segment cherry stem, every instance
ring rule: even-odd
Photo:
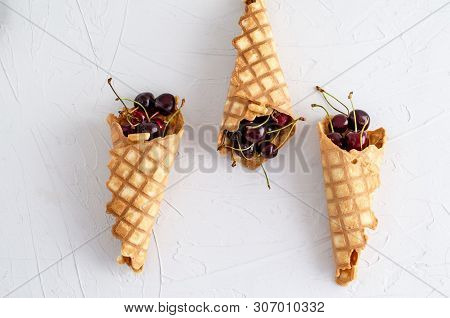
[[[127,111],[128,109],[128,108],[122,99],[117,93],[112,85],[112,78],[109,78],[108,81],[108,83],[114,93],[117,97],[122,103],[124,106]]]
[[[268,134],[272,134],[283,130],[294,125],[299,121],[304,121],[306,120],[302,117],[298,117],[300,118],[296,119],[291,123],[285,126],[275,130],[268,132]]]
[[[316,88],[322,95],[330,107],[334,109],[336,111],[340,113],[345,115],[345,113],[341,111],[336,108],[331,104],[326,96],[328,96],[332,98],[343,106],[347,111],[347,117],[350,113],[350,111],[348,107],[341,101],[334,96],[329,93],[322,88],[318,86],[316,86]]]
[[[133,125],[132,123],[128,117],[127,115],[126,117],[125,117],[127,122],[129,123],[131,127],[135,128],[137,125]]]
[[[149,116],[144,106],[140,103],[134,100],[133,100],[126,98],[122,98],[119,100],[126,101],[127,101],[135,103],[143,110],[145,114],[148,121],[150,121],[151,118]]]
[[[241,154],[246,160],[250,160],[251,159],[247,158],[243,152],[245,150],[243,150],[239,140],[238,138],[237,140],[239,148],[239,150],[241,153]],[[248,147],[250,148],[244,149],[247,150],[249,149],[253,146]]]
[[[263,164],[261,164],[262,169],[265,176],[266,182],[269,189],[270,190],[271,188],[270,181],[266,170]]]
[[[280,131],[278,131],[275,136],[271,137],[271,139],[269,141],[271,142],[275,140],[280,134]],[[271,134],[273,132],[268,132],[268,134]]]
[[[331,117],[329,113],[325,107],[320,105],[314,104],[312,104],[311,107],[314,108],[321,108],[326,112],[328,121],[329,121],[332,132],[333,133],[335,132],[334,129],[332,122]]]
[[[250,128],[253,129],[259,128],[263,126],[270,120],[270,116],[268,116],[268,118],[262,123],[258,125],[254,126],[251,126],[250,124]]]
[[[125,119],[131,127],[135,128],[136,127],[140,124],[139,123],[135,124],[132,123],[130,119],[131,118],[135,118],[132,115],[133,111],[128,111],[128,109],[126,109],[124,117]],[[123,114],[121,113],[120,113],[121,115]]]
[[[253,144],[247,148],[244,149],[240,148],[235,148],[231,146],[224,146],[225,148],[230,149],[236,151],[243,151],[250,150],[252,146],[254,146]],[[239,143],[238,142],[239,147],[241,147]]]
[[[232,165],[231,165],[233,168],[237,166],[237,162],[234,155],[234,154],[233,150],[231,153]]]
[[[287,136],[283,142],[276,148],[277,150],[284,146],[284,145],[289,139],[292,132],[295,127],[295,126],[298,121],[302,121],[306,120],[302,117],[298,117],[300,118],[296,119],[291,123],[279,129],[268,132],[268,134],[278,133],[269,141],[272,141],[278,137],[281,131],[289,127],[291,127],[291,128]],[[260,154],[255,157],[251,158],[247,158],[242,152],[250,149],[253,145],[243,150],[238,139],[238,143],[239,149],[237,149],[233,147],[224,145],[224,139],[221,144],[218,149],[222,148],[223,147],[237,151],[241,151],[242,155],[246,160],[250,160],[257,159],[262,155]],[[234,154],[235,153],[231,152],[233,163],[233,168],[235,165]],[[270,188],[270,183],[266,173],[265,172],[269,190]],[[250,127],[254,128],[253,126]]]
[[[175,117],[176,116],[180,113],[182,108],[183,108],[185,103],[185,99],[183,98],[180,106],[178,110],[167,120],[166,124],[163,134],[164,137],[166,135],[166,131],[170,123]]]
[[[369,122],[369,120],[366,120],[366,122],[363,127],[360,134],[360,139],[361,151],[364,149],[362,149],[363,147],[363,136],[365,129],[366,129]]]
[[[289,139],[293,130],[295,126],[292,126],[284,141],[276,148],[278,150],[284,146]]]
[[[350,100],[353,112],[354,117],[355,131],[356,133],[357,131],[357,127],[356,112],[353,101],[353,92],[350,92],[348,98]]]

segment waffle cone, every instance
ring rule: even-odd
[[[270,24],[268,19],[264,0],[247,0],[245,13],[240,19],[239,24],[243,32],[231,42],[237,51],[236,63],[232,75],[218,140],[220,152],[226,155],[230,150],[224,147],[224,131],[237,131],[241,121],[245,119],[252,121],[259,116],[269,115],[275,110],[293,117],[292,106],[285,79],[278,58]],[[278,146],[284,144],[295,132],[295,126],[293,130],[285,129],[274,142]],[[261,158],[254,160],[241,159],[243,165],[251,169],[257,169],[265,160]]]
[[[118,263],[129,265],[135,272],[139,272],[143,269],[150,240],[150,235],[156,220],[167,183],[169,173],[178,150],[183,131],[184,120],[180,112],[172,121],[166,137],[145,141],[145,134],[133,135],[133,139],[125,137],[116,117],[112,114],[108,116],[107,121],[110,127],[112,139],[111,159],[108,165],[111,175],[106,185],[112,193],[112,199],[107,205],[107,212],[115,216],[116,222],[112,229],[113,236],[122,241],[121,254],[117,259]]]
[[[318,125],[319,130],[322,161],[325,188],[334,256],[336,264],[336,282],[344,286],[356,278],[356,271],[359,255],[366,245],[368,239],[365,233],[365,228],[375,229],[378,222],[371,208],[372,194],[380,186],[380,167],[384,153],[384,146],[386,142],[385,130],[381,128],[375,131],[369,132],[370,146],[362,151],[353,150],[349,152],[341,149],[337,146],[327,137],[328,131],[328,120],[326,119]]]

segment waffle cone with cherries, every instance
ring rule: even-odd
[[[112,229],[113,235],[122,241],[121,255],[117,261],[122,264],[126,263],[136,272],[141,271],[145,262],[147,251],[149,247],[151,232],[156,220],[167,183],[169,174],[178,150],[183,131],[183,119],[180,112],[175,120],[173,132],[162,138],[146,141],[146,134],[136,134],[125,138],[116,117],[112,114],[107,118],[110,126],[113,145],[110,151],[111,159],[108,166],[111,174],[106,186],[112,193],[112,199],[107,205],[107,212],[115,216],[116,222]]]
[[[118,264],[126,264],[136,272],[142,271],[146,258],[152,230],[158,216],[160,207],[168,181],[168,177],[178,151],[183,132],[184,121],[181,109],[184,105],[184,98],[178,106],[179,99],[171,94],[163,94],[155,98],[153,94],[149,92],[141,93],[133,100],[122,98],[118,95],[111,83],[112,79],[108,79],[108,83],[123,107],[118,116],[111,114],[106,118],[111,131],[112,147],[110,151],[111,159],[108,165],[110,172],[110,177],[106,184],[113,197],[106,207],[106,211],[114,216],[116,221],[112,229],[113,235],[122,242],[121,254],[117,259]],[[129,108],[124,101],[132,102],[134,107]]]
[[[292,106],[285,79],[278,58],[270,24],[268,19],[264,0],[246,0],[245,5],[245,13],[241,18],[239,24],[242,30],[242,34],[235,38],[232,43],[237,51],[236,63],[232,75],[218,140],[219,150],[222,154],[229,154],[248,168],[256,169],[267,159],[261,156],[250,159],[233,155],[232,145],[227,138],[227,132],[235,132],[240,128],[240,123],[244,120],[252,122],[258,117],[271,115],[275,112],[285,114],[293,118]],[[271,141],[277,148],[281,148],[295,133],[295,125],[292,125],[292,129],[284,129]]]
[[[344,286],[356,278],[356,269],[360,253],[365,248],[368,238],[365,232],[366,228],[375,229],[378,222],[371,208],[373,192],[380,186],[380,167],[383,157],[386,140],[385,131],[382,127],[374,131],[368,131],[369,146],[361,151],[353,150],[349,151],[339,148],[328,136],[329,132],[329,118],[325,118],[318,126],[325,189],[333,249],[336,266],[336,282]]]

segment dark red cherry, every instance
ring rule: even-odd
[[[237,142],[237,140],[236,140],[233,147],[238,150],[235,150],[235,153],[241,157],[248,159],[252,158],[254,156],[255,152],[255,145],[249,142],[243,142],[245,143]]]
[[[239,128],[242,128],[246,126],[251,123],[251,122],[245,119],[243,119],[239,124]]]
[[[275,145],[269,142],[264,142],[260,144],[259,145],[259,151],[262,156],[263,157],[267,159],[271,159],[277,156],[278,152],[278,150]]]
[[[345,139],[344,138],[340,133],[335,132],[327,135],[328,138],[336,145],[341,148],[343,148]]]
[[[135,109],[130,112],[131,116],[130,115],[130,120],[133,125],[135,125],[146,122],[147,120],[146,116],[144,112],[138,109]]]
[[[158,118],[153,118],[152,121],[154,122],[160,127],[161,131],[164,131],[166,127],[166,123],[162,119]]]
[[[140,104],[149,112],[154,112],[155,103],[155,99],[153,94],[149,92],[144,92],[146,93],[142,93],[136,96],[135,101],[138,103],[134,103],[135,108],[136,107],[140,107],[139,104]]]
[[[259,117],[256,117],[254,121],[253,122],[254,126],[261,124],[266,123],[269,121],[270,117],[268,116],[263,116]]]
[[[149,122],[142,123],[136,127],[136,132],[139,133],[148,133],[150,134],[150,138],[147,140],[151,140],[162,136],[162,131],[157,123],[153,121]]]
[[[333,127],[335,132],[339,133],[343,133],[347,131],[348,129],[349,122],[348,120],[348,116],[341,114],[337,114],[339,115],[335,115],[332,119],[332,123],[331,123]]]
[[[280,112],[275,111],[272,115],[272,117],[273,121],[281,127],[283,127],[291,123],[293,118],[288,115]]]
[[[244,132],[245,132],[244,137],[246,141],[253,143],[257,143],[261,141],[265,138],[266,132],[266,128],[263,126],[258,127],[254,128],[250,125],[245,127]]]
[[[241,131],[237,130],[239,131],[234,132],[228,131],[226,133],[227,138],[234,144],[235,141],[236,143],[238,139],[242,144],[243,140]]]
[[[155,109],[160,113],[165,116],[170,115],[175,109],[175,98],[173,95],[169,94],[166,93],[161,95],[156,98],[155,105]]]
[[[354,113],[356,113],[357,131],[361,131],[367,122],[366,128],[364,129],[368,129],[370,124],[370,117],[365,111],[361,110],[355,110],[355,112],[351,111],[350,112],[348,119],[348,124],[350,129],[355,131],[355,124],[354,117],[355,119]]]
[[[122,130],[125,137],[128,137],[128,135],[135,133],[135,129],[130,125],[125,125],[120,127],[122,127]]]
[[[368,147],[369,145],[369,140],[367,132],[364,131],[361,136],[361,132],[350,132],[346,135],[345,139],[346,149],[348,151],[354,150],[361,151]]]
[[[236,134],[240,134],[240,135],[242,138],[245,134],[247,127],[252,125],[253,123],[247,120],[242,120],[239,126],[239,129],[234,133]]]

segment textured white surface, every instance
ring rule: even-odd
[[[0,136],[0,295],[18,297],[83,297],[128,296],[257,297],[262,296],[391,297],[395,296],[432,297],[450,296],[450,143],[448,135],[450,89],[450,5],[444,0],[346,0],[269,0],[269,13],[296,111],[314,124],[322,115],[309,109],[311,102],[323,102],[313,91],[314,84],[325,85],[343,98],[352,88],[357,103],[371,113],[374,127],[384,125],[390,136],[382,177],[383,185],[376,195],[374,209],[380,221],[378,229],[370,234],[369,246],[362,255],[358,281],[346,289],[334,284],[333,261],[325,208],[316,129],[306,130],[303,144],[298,136],[286,151],[301,147],[310,171],[302,170],[299,158],[292,158],[296,170],[270,171],[274,189],[268,192],[260,175],[238,169],[230,173],[229,162],[199,144],[201,138],[210,149],[216,147],[213,138],[187,134],[178,161],[191,169],[174,171],[152,242],[144,274],[137,276],[114,262],[120,247],[107,228],[113,221],[103,212],[110,195],[106,188],[109,135],[104,116],[118,107],[106,83],[108,72],[116,77],[116,86],[123,95],[133,98],[137,91],[170,92],[187,97],[186,120],[196,133],[203,124],[218,126],[235,57],[230,41],[239,32],[237,23],[243,7],[239,0],[166,0],[162,1],[52,0],[0,0]],[[199,169],[206,162],[218,164],[212,173]]]

